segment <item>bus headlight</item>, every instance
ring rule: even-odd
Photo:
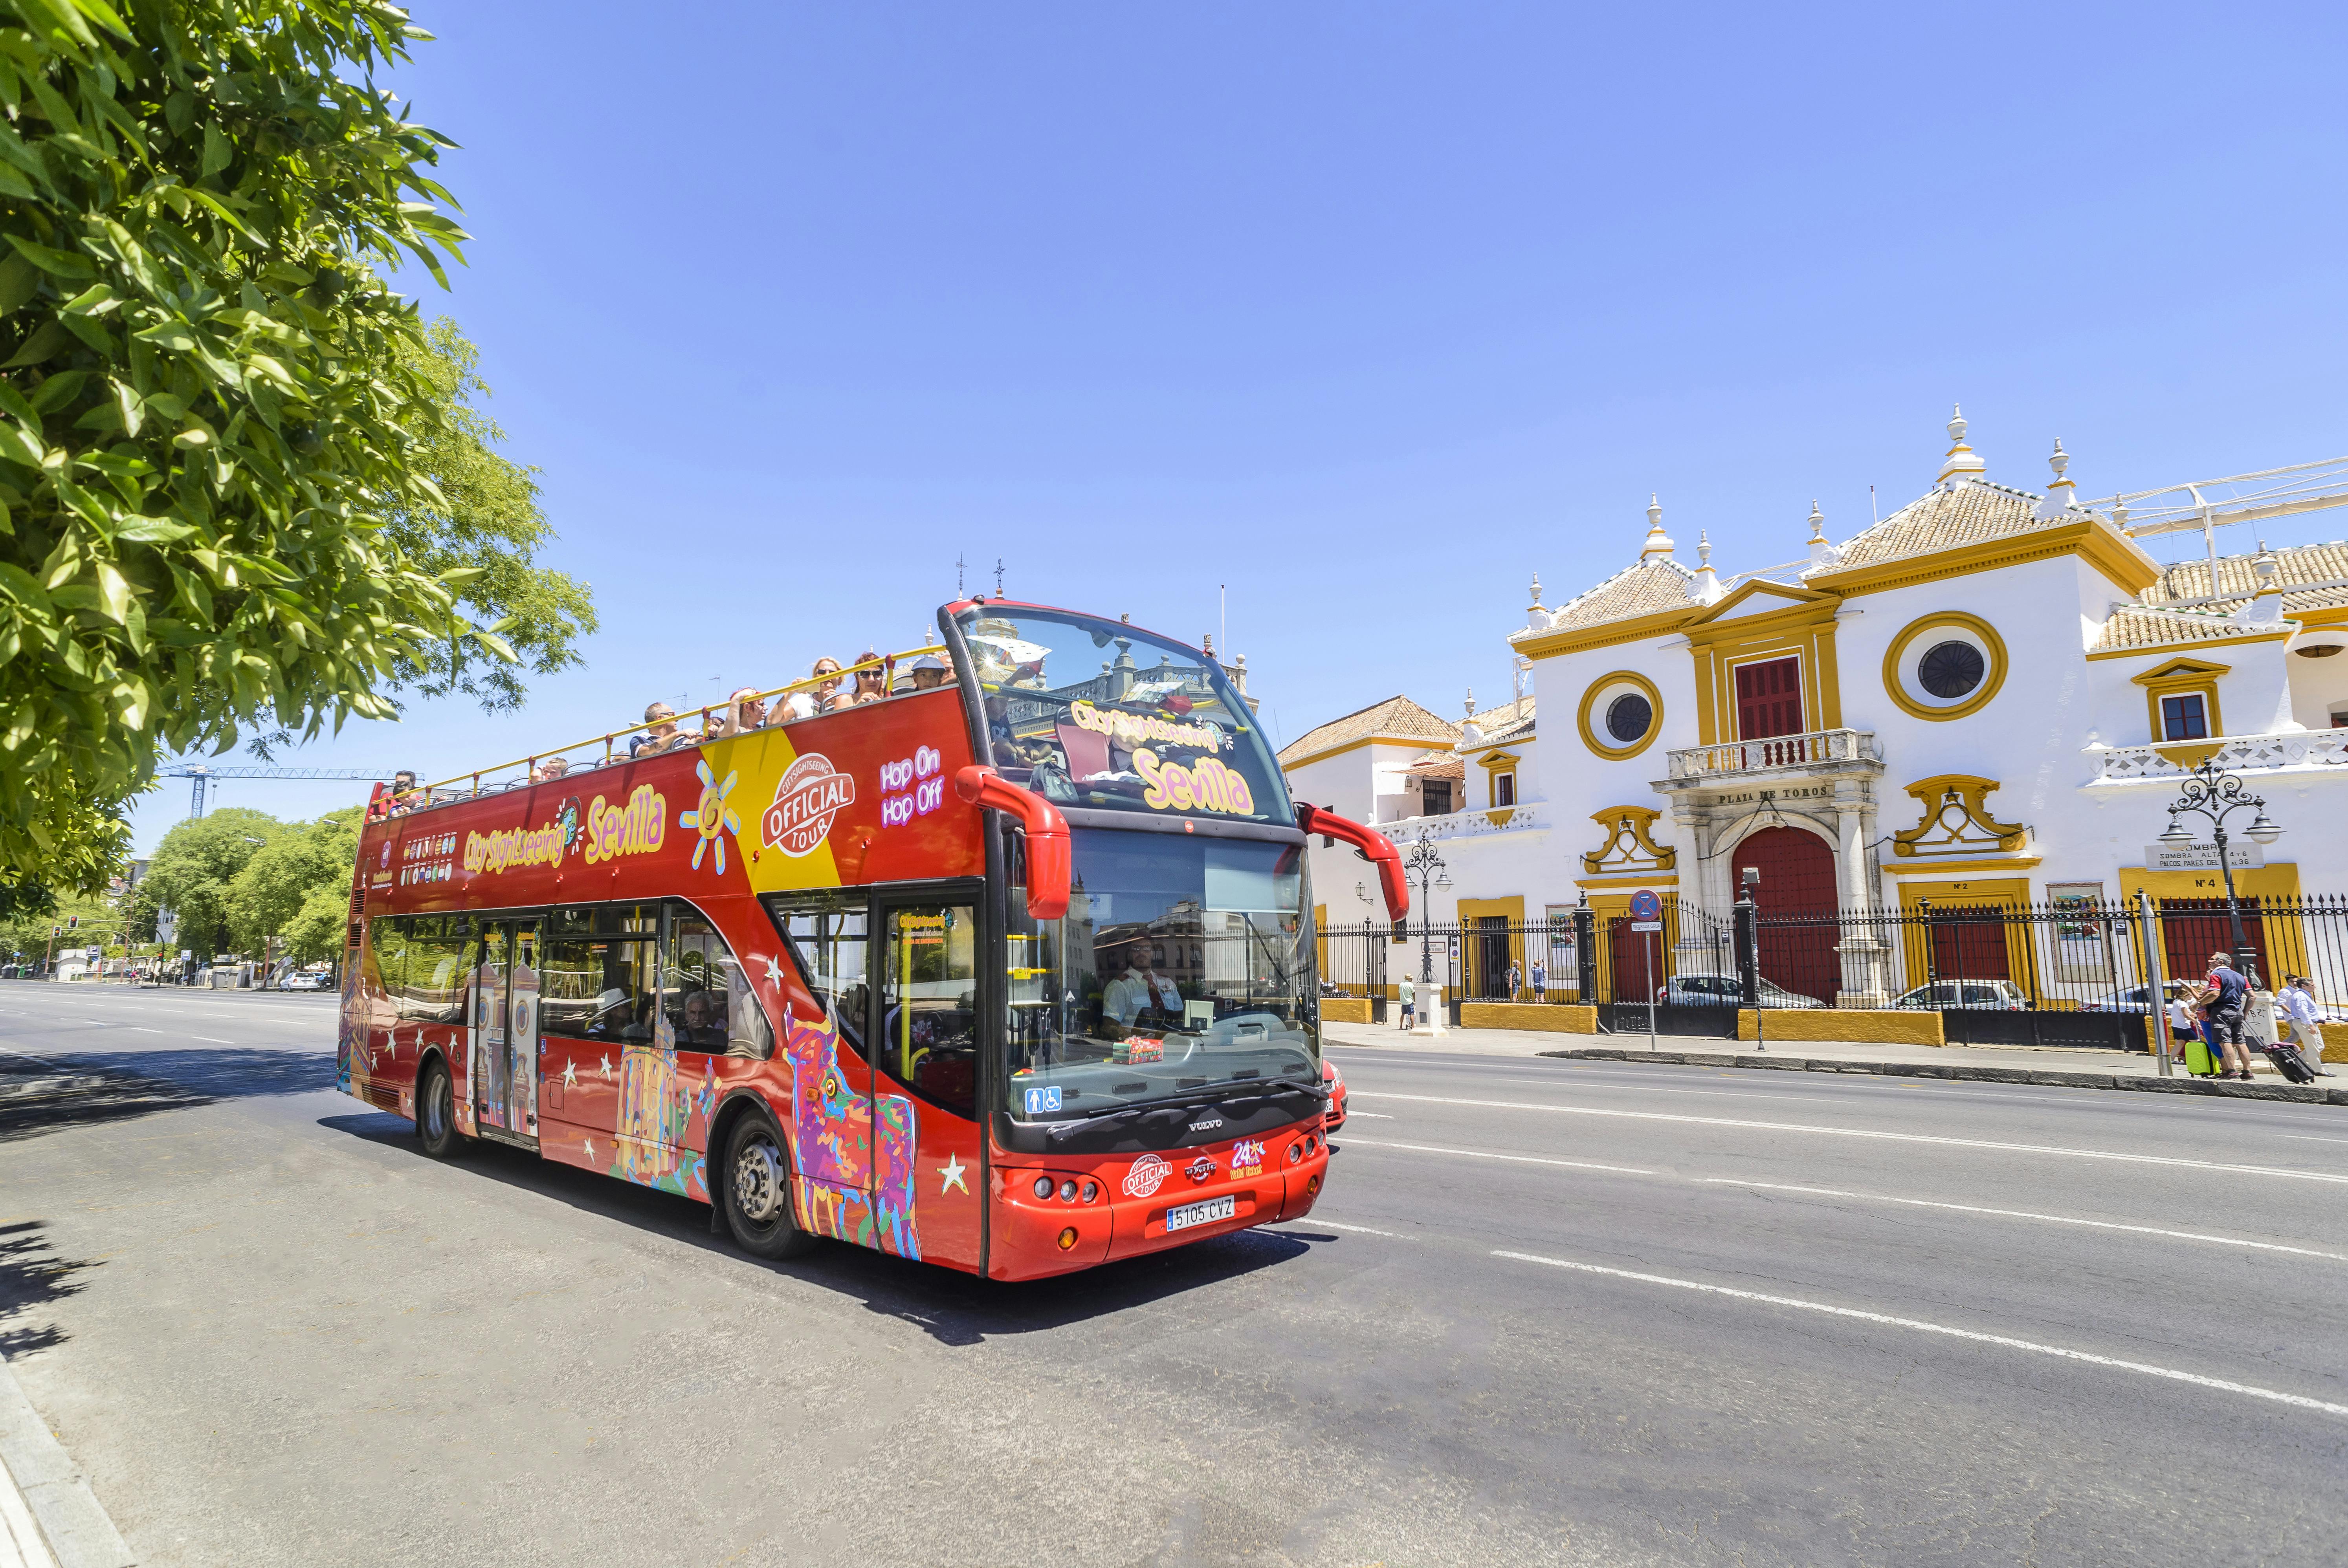
[[[1054,1192],[1054,1183],[1048,1175],[1039,1175],[1035,1180],[1033,1190],[1036,1198],[1040,1200],[1048,1200]]]

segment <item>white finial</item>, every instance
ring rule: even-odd
[[[1985,462],[1966,445],[1964,439],[1968,425],[1958,405],[1952,405],[1952,416],[1946,426],[1953,443],[1944,460],[1936,482],[1945,487],[1952,487],[1960,480],[1982,478],[1985,472]]]
[[[1471,687],[1466,691],[1464,704],[1465,714],[1472,718],[1476,709]]]
[[[2056,518],[2075,508],[2076,497],[2075,484],[2065,477],[2070,459],[2058,436],[2054,442],[2054,451],[2048,460],[2054,475],[2046,496],[2036,509],[2036,515],[2044,519]]]
[[[1670,560],[1675,548],[1673,542],[1663,530],[1659,497],[1651,495],[1651,503],[1647,510],[1650,525],[1650,530],[1641,554],[1642,564],[1656,559]]]
[[[1707,530],[1700,530],[1698,551],[1699,564],[1692,587],[1694,599],[1698,603],[1710,605],[1724,596],[1716,574],[1710,561],[1711,548]]]
[[[1811,528],[1810,542],[1815,543],[1825,540],[1825,520],[1818,501],[1814,498],[1812,510],[1807,519]]]
[[[1542,586],[1536,571],[1532,577],[1530,587],[1533,603],[1532,608],[1541,608]]]
[[[1809,563],[1803,575],[1831,569],[1840,564],[1841,551],[1826,538],[1824,515],[1818,502],[1815,498],[1808,520],[1812,534],[1807,543]]]

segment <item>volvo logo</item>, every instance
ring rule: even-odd
[[[1196,1183],[1203,1183],[1211,1175],[1215,1168],[1214,1162],[1203,1155],[1194,1160],[1186,1169],[1186,1173]]]
[[[1225,1121],[1218,1115],[1210,1114],[1201,1120],[1189,1123],[1188,1130],[1192,1132],[1207,1132],[1223,1125]]]

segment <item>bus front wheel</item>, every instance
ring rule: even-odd
[[[417,1132],[424,1153],[435,1159],[448,1159],[460,1151],[464,1140],[455,1124],[452,1081],[446,1065],[437,1060],[429,1065],[417,1096]]]
[[[738,1245],[754,1256],[772,1260],[796,1256],[812,1249],[817,1238],[798,1229],[790,1214],[788,1161],[773,1122],[760,1112],[743,1115],[735,1124],[726,1141],[723,1179],[718,1195],[730,1231]]]

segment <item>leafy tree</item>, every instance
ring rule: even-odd
[[[223,807],[203,817],[185,820],[170,830],[160,843],[134,898],[139,907],[129,926],[133,937],[152,937],[154,908],[171,907],[178,916],[178,945],[206,958],[231,949],[232,886],[260,850],[291,831],[270,814],[242,807]]]
[[[430,443],[449,438],[416,313],[376,272],[412,256],[437,276],[462,234],[438,207],[454,203],[427,173],[447,141],[400,115],[373,80],[422,35],[381,0],[130,0],[119,15],[102,0],[0,0],[0,878],[78,879],[119,853],[106,824],[149,777],[159,750],[225,749],[256,730],[311,738],[351,716],[390,716],[389,687],[407,678],[503,695],[479,662],[512,657],[495,629],[470,625],[458,601],[480,572],[418,543],[462,515],[426,471]],[[510,588],[480,590],[489,602],[545,611]]]
[[[346,917],[364,806],[354,806],[325,815],[314,823],[293,825],[255,850],[228,886],[222,898],[231,946],[236,950],[260,955],[302,911],[312,894],[323,889],[332,892]]]
[[[118,917],[110,903],[104,898],[70,894],[54,898],[45,911],[22,905],[0,916],[0,959],[14,960],[8,956],[22,953],[26,962],[37,962],[53,946],[50,936],[51,927],[67,926],[69,917],[79,917],[79,926],[57,939],[54,946],[70,945],[80,947],[119,939],[120,929],[112,923]]]
[[[278,933],[282,951],[304,966],[340,956],[345,950],[349,905],[347,876],[344,886],[320,886],[312,888],[299,910]]]

